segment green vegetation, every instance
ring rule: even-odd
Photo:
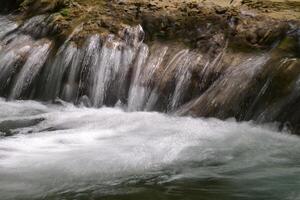
[[[61,10],[60,13],[61,15],[65,17],[69,16],[70,12],[70,10],[71,9],[65,8]]]

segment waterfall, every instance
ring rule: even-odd
[[[12,31],[18,27],[17,23],[14,22],[10,20],[5,16],[1,16],[0,14],[0,28],[1,26],[0,33],[0,39],[8,33]]]
[[[101,43],[100,36],[98,35],[94,35],[89,38],[88,38],[84,47],[85,48],[82,60],[82,69],[80,74],[80,78],[79,91],[81,96],[85,97],[90,101],[87,96],[91,96],[92,88],[96,87],[92,79],[92,75],[97,75],[95,71],[98,67],[98,61],[100,54],[101,46],[100,41]]]
[[[0,77],[0,91],[3,92],[5,92],[4,91],[10,83],[13,76],[17,71],[20,66],[24,63],[24,58],[27,57],[30,50],[30,46],[29,45],[16,49],[12,49],[7,51],[0,54],[0,58],[1,62],[0,67],[1,72]]]
[[[33,83],[41,70],[45,62],[50,51],[51,43],[52,42],[42,40],[38,42],[36,48],[35,45],[29,54],[28,58],[21,70],[16,77],[14,82],[12,85],[12,89],[9,96],[9,99],[16,99],[21,98],[24,94],[29,88],[34,86]]]
[[[45,101],[52,101],[58,98],[66,101],[93,107],[111,106],[120,105],[127,111],[157,111],[196,116],[217,117],[224,119],[234,117],[240,120],[246,120],[255,119],[262,122],[272,109],[276,116],[267,118],[273,120],[286,121],[289,117],[285,115],[285,120],[278,117],[288,105],[294,105],[298,98],[295,94],[296,86],[292,86],[300,73],[296,68],[300,65],[297,57],[288,58],[288,64],[281,65],[280,60],[287,59],[285,54],[279,55],[276,50],[253,53],[236,53],[228,49],[228,41],[221,51],[212,56],[196,49],[190,49],[185,46],[156,41],[146,44],[144,40],[145,34],[141,26],[124,26],[118,34],[94,34],[83,38],[83,42],[77,42],[76,37],[82,30],[82,25],[77,26],[63,44],[59,44],[47,36],[56,31],[56,27],[52,20],[55,15],[39,15],[19,24],[12,21],[13,17],[5,16],[0,16],[0,95],[12,99],[37,99]],[[276,82],[279,73],[289,74],[288,67],[297,75],[291,77],[285,85],[279,86]],[[266,96],[266,91],[277,97],[273,100]],[[283,96],[278,96],[278,89],[286,90]],[[299,121],[300,117],[295,114],[293,122]],[[276,74],[272,73],[273,69],[277,70]]]
[[[150,54],[147,60],[142,66],[136,65],[137,68],[142,67],[142,69],[136,69],[137,73],[135,75],[135,81],[136,81],[133,86],[131,95],[130,99],[132,104],[130,108],[132,110],[142,110],[145,108],[147,99],[148,99],[151,92],[152,87],[153,75],[154,77],[156,71],[159,67],[162,62],[164,57],[167,53],[168,47],[163,46],[163,47],[159,46],[155,51]],[[139,56],[143,56],[145,55],[141,55]]]
[[[144,94],[140,85],[140,81],[142,78],[142,73],[144,69],[144,66],[148,57],[149,53],[149,49],[147,45],[142,45],[139,51],[135,62],[133,65],[134,70],[133,73],[133,77],[131,81],[132,83],[129,91],[128,100],[128,109],[129,111],[133,111],[142,110],[142,103],[140,102],[144,101],[141,99],[143,95],[140,94]]]
[[[171,87],[167,82],[175,82],[174,92],[167,92],[167,94],[170,93],[168,99],[169,103],[165,105],[167,110],[170,109],[171,111],[178,107],[182,101],[183,96],[187,92],[191,79],[193,67],[197,65],[202,56],[199,54],[194,55],[188,50],[184,49],[175,54],[167,64],[160,77],[158,78],[160,79],[157,85],[153,90],[150,96],[146,106],[146,110],[153,110],[159,99],[159,96],[165,95],[167,87]]]
[[[63,77],[69,67],[73,68],[74,65],[79,65],[73,61],[77,55],[79,50],[74,42],[71,41],[74,35],[80,31],[82,27],[78,26],[58,50],[54,57],[53,61],[51,60],[46,64],[46,68],[43,73],[41,77],[39,91],[38,95],[44,100],[55,99],[56,97],[60,97],[62,85]],[[75,61],[78,62],[78,60]]]
[[[107,97],[109,91],[109,87],[110,87],[113,81],[116,81],[117,75],[121,67],[121,47],[119,42],[113,40],[113,36],[108,36],[102,47],[98,60],[97,64],[95,66],[96,68],[92,70],[93,73],[92,78],[93,82],[93,86],[91,90],[91,96],[92,106],[99,107],[103,105],[106,97]]]
[[[240,113],[241,106],[244,99],[247,98],[248,91],[255,88],[252,86],[256,84],[255,78],[261,74],[263,67],[268,61],[268,56],[262,55],[263,56],[253,57],[249,58],[238,66],[232,66],[228,68],[225,72],[223,76],[216,80],[210,88],[206,91],[198,98],[194,101],[191,102],[183,108],[180,112],[186,113],[187,112],[197,112],[195,113],[190,113],[193,115],[198,115],[209,116],[213,115],[217,116],[221,118],[228,118],[227,114],[231,112],[231,110],[235,110],[234,114],[235,113]]]
[[[80,50],[81,49],[76,49],[76,51],[73,55],[71,65],[68,72],[67,80],[63,87],[62,92],[61,98],[66,101],[70,101],[68,102],[74,101],[74,99],[76,99],[78,92],[79,83],[77,81],[79,77],[78,75],[80,71],[81,67],[81,63],[82,53]]]
[[[75,44],[74,43],[70,43],[70,44],[62,46],[58,51],[53,62],[47,65],[45,70],[41,81],[40,82],[42,87],[41,91],[41,95],[45,100],[49,99],[59,97],[62,83],[62,81],[64,74],[68,68],[72,63],[72,61],[75,56],[77,52],[77,48]]]

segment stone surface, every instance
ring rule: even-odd
[[[55,22],[60,29],[60,36],[67,36],[78,24],[83,24],[83,28],[80,34],[78,34],[78,41],[86,35],[94,33],[99,33],[103,34],[116,33],[125,25],[136,25],[141,24],[146,32],[146,41],[159,40],[171,40],[181,42],[193,48],[197,48],[205,52],[218,53],[218,47],[223,47],[228,39],[233,42],[231,46],[236,46],[247,49],[251,48],[258,49],[269,48],[278,38],[283,37],[291,27],[299,26],[300,12],[300,0],[293,0],[289,1],[281,0],[214,0],[155,0],[151,1],[141,0],[59,0],[52,1],[46,0],[25,0],[19,5],[19,9],[25,18],[34,15],[45,13],[56,14]]]

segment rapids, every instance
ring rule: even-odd
[[[7,127],[14,136],[0,138],[0,192],[2,200],[49,199],[118,199],[118,197],[138,198],[154,191],[152,198],[193,199],[197,196],[206,199],[265,199],[266,197],[274,199],[300,199],[300,139],[285,132],[277,132],[273,126],[258,126],[251,123],[238,123],[234,120],[222,121],[215,119],[195,119],[187,117],[171,117],[164,114],[141,112],[125,112],[120,108],[103,108],[99,109],[78,107],[65,103],[54,105],[49,105],[31,101],[20,101],[6,102],[1,99],[0,104],[1,117],[0,128],[4,128],[6,122],[34,121],[37,123],[25,124],[15,127]]]
[[[82,29],[82,25],[78,26],[61,45],[54,37],[57,27],[52,22],[52,15],[40,15],[22,22],[10,15],[0,17],[0,200],[42,200],[151,199],[216,199],[295,200],[300,199],[300,138],[289,133],[299,133],[300,109],[300,61],[296,54],[286,50],[280,41],[271,49],[254,52],[235,52],[230,50],[228,42],[213,56],[180,44],[154,41],[145,44],[145,34],[141,26],[127,26],[116,35],[90,35],[81,42],[76,41],[76,36]]]

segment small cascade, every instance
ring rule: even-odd
[[[57,30],[57,26],[52,22],[54,22],[53,18],[55,17],[54,13],[53,15],[40,15],[33,17],[26,21],[18,28],[18,32],[20,32],[24,34],[30,35],[35,38],[39,38],[46,37],[56,32]]]
[[[1,54],[0,58],[1,62],[0,67],[1,72],[0,77],[0,91],[2,91],[6,89],[9,84],[11,80],[11,78],[17,71],[19,67],[23,64],[26,57],[27,57],[30,50],[30,46],[25,46],[18,49],[12,50],[8,52],[4,53]]]
[[[61,98],[66,101],[71,102],[76,100],[78,93],[79,86],[78,85],[79,74],[81,67],[81,63],[82,53],[80,49],[76,49],[76,51],[73,55],[71,64],[69,69],[67,73],[67,80],[62,87],[62,93]]]
[[[140,55],[139,53],[139,56],[141,56],[135,66],[136,67],[135,72],[134,84],[131,89],[129,100],[130,103],[129,108],[130,110],[139,111],[144,109],[146,105],[148,99],[150,95],[153,88],[154,81],[153,78],[157,69],[159,68],[168,50],[168,47],[164,46],[159,46],[156,48],[152,49],[152,51],[149,56],[146,62],[144,64],[144,59],[143,57],[148,53],[147,49],[143,49]]]
[[[93,82],[91,77],[96,74],[93,70],[97,69],[98,65],[99,55],[100,57],[101,45],[101,40],[99,35],[94,35],[90,37],[89,37],[86,42],[84,46],[84,50],[82,60],[82,69],[80,73],[79,94],[78,96],[80,96],[85,99],[87,99],[89,105],[91,104],[90,100],[88,96],[91,96],[91,92],[92,92],[90,88],[96,87]]]
[[[13,84],[12,85],[12,89],[9,96],[9,99],[18,99],[29,95],[26,93],[30,87],[34,87],[34,85],[33,84],[40,72],[46,61],[47,57],[50,52],[51,48],[51,42],[46,40],[42,40],[35,44],[35,45],[29,54],[28,58],[21,70],[16,77]]]
[[[188,51],[189,50],[182,50],[176,54],[166,66],[166,67],[162,73],[162,75],[160,78],[159,83],[152,91],[146,106],[146,110],[150,110],[153,109],[153,108],[157,102],[159,97],[159,87],[161,87],[161,85],[165,85],[163,82],[171,75],[172,71],[176,70],[178,69],[174,69],[179,66],[177,64],[181,65],[184,64],[180,61],[183,61],[184,63],[184,59],[187,57]],[[180,65],[179,67],[181,67]],[[176,78],[175,76],[174,78]]]
[[[163,102],[163,97],[165,96],[167,102],[164,106],[167,111],[169,110],[171,111],[177,108],[183,100],[184,95],[188,90],[188,88],[191,82],[192,73],[193,69],[199,62],[201,58],[201,54],[195,54],[186,49],[184,49],[175,54],[167,64],[160,76],[158,83],[152,92],[147,103],[146,108],[149,111],[155,109],[156,105],[158,101]]]
[[[176,71],[175,78],[176,84],[173,96],[171,101],[169,105],[172,111],[176,109],[181,105],[182,105],[185,94],[188,90],[189,86],[191,82],[192,74],[193,69],[195,68],[202,57],[201,58],[201,55],[194,54],[190,54],[192,55],[188,55],[184,58],[178,63],[178,67],[174,67],[176,68],[172,69]]]
[[[258,95],[253,103],[251,112],[255,113],[250,117],[262,123],[271,122],[276,121],[285,123],[285,118],[290,118],[289,123],[298,124],[300,120],[298,109],[300,105],[300,92],[300,60],[293,58],[286,58],[281,60],[278,69],[273,71],[273,75],[267,80],[264,86]],[[288,87],[282,89],[282,80]],[[266,105],[266,98],[268,102]]]
[[[54,99],[60,97],[63,78],[68,68],[73,68],[73,66],[78,64],[73,61],[77,55],[79,51],[75,43],[71,41],[74,35],[80,31],[82,27],[78,26],[58,50],[53,59],[48,62],[39,82],[40,86],[38,89],[38,97],[44,100]]]
[[[297,114],[293,114],[294,119],[290,119],[285,110],[292,105],[298,106],[298,81],[300,74],[299,59],[280,50],[266,50],[261,52],[241,53],[232,52],[227,41],[220,51],[213,55],[194,49],[189,49],[182,44],[153,41],[148,44],[144,43],[145,34],[141,26],[124,26],[118,34],[95,34],[83,38],[83,42],[78,42],[77,37],[82,29],[81,25],[77,27],[61,46],[48,37],[58,29],[53,21],[54,15],[41,15],[32,18],[19,25],[5,16],[0,16],[0,95],[9,99],[36,99],[46,101],[53,101],[58,98],[75,104],[96,107],[121,105],[126,111],[155,111],[195,116],[216,117],[223,119],[234,117],[240,120],[255,120],[264,122],[275,121],[286,122],[288,118],[295,124],[300,118]],[[282,80],[282,85],[278,84]]]
[[[7,17],[3,16],[0,15],[0,28],[1,26],[0,33],[0,39],[2,38],[8,33],[12,31],[18,27],[17,23],[14,22],[8,19]]]
[[[72,63],[72,61],[75,56],[77,52],[77,48],[75,44],[74,43],[70,43],[70,44],[63,45],[58,51],[53,62],[49,63],[46,67],[40,81],[41,85],[41,87],[39,90],[40,96],[45,100],[54,99],[60,95],[60,91],[62,83],[63,76],[67,69]]]
[[[256,82],[263,71],[265,65],[270,58],[266,55],[262,55],[249,58],[247,60],[236,66],[230,66],[221,77],[218,78],[207,91],[206,91],[199,97],[181,108],[178,112],[180,114],[188,114],[196,116],[199,115],[208,117],[212,116],[216,116],[223,119],[230,117],[229,114],[235,113],[238,115],[242,112],[243,106],[243,102],[250,96],[249,91],[255,89],[257,82]]]
[[[99,107],[103,105],[109,91],[108,91],[113,81],[116,81],[118,71],[120,70],[121,52],[121,48],[120,43],[114,40],[113,36],[108,36],[102,47],[98,61],[94,68],[92,70],[92,74],[93,74],[92,78],[93,86],[90,93],[91,95],[91,102],[94,107]]]
[[[128,103],[128,96],[129,90],[131,83],[131,76],[133,75],[129,74],[134,70],[134,61],[139,59],[141,59],[137,57],[139,52],[139,49],[143,48],[144,32],[141,26],[139,25],[135,27],[125,27],[119,34],[121,38],[125,41],[122,46],[121,65],[121,69],[118,74],[117,79],[115,86],[115,87],[118,91],[117,99],[118,101],[123,103],[124,104]]]
[[[133,70],[131,84],[129,91],[128,100],[128,110],[131,111],[139,111],[143,109],[143,99],[142,101],[143,95],[143,89],[141,85],[140,87],[140,83],[143,78],[143,71],[149,54],[149,50],[148,46],[144,44],[145,45],[141,45],[134,64],[133,65]]]
[[[105,104],[108,105],[113,105],[119,101],[123,101],[125,103],[127,96],[128,91],[127,86],[128,74],[131,66],[135,58],[140,45],[143,39],[144,33],[140,26],[130,28],[132,27],[126,27],[123,31],[119,33],[121,40],[112,35],[108,35],[104,40],[103,44],[99,53],[99,57],[97,56],[95,63],[91,69],[91,77],[92,87],[90,87],[90,94],[91,102],[94,107],[99,107]]]
[[[10,94],[9,90],[10,90],[13,81],[12,81],[17,74],[25,63],[31,53],[30,53],[32,48],[34,47],[34,42],[31,37],[24,35],[20,35],[19,37],[15,37],[10,40],[6,41],[4,40],[8,38],[5,38],[2,42],[2,49],[0,49],[0,68],[1,72],[0,77],[0,91],[3,97],[4,96],[9,96]]]

